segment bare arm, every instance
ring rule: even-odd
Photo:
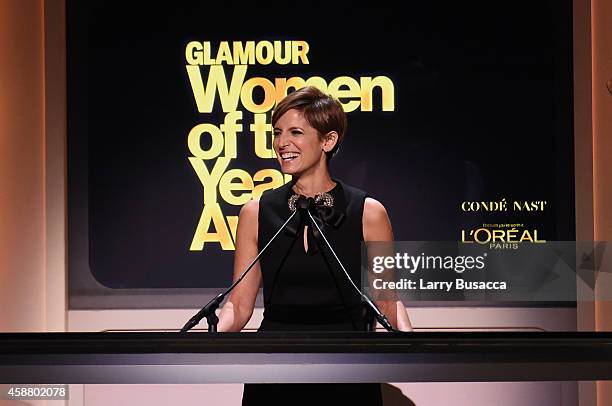
[[[364,205],[363,220],[363,225],[364,241],[393,241],[394,239],[391,225],[385,207],[377,200],[370,198],[366,198]],[[384,300],[375,300],[377,306],[395,328],[404,331],[412,331],[412,326],[408,314],[402,302],[394,295],[390,297],[385,296]],[[368,251],[368,257],[371,262],[373,257],[378,254]],[[390,252],[389,255],[394,255]]]
[[[238,332],[242,330],[252,315],[256,298],[262,280],[259,260],[240,283],[234,289],[230,294],[228,300],[219,313],[218,332]],[[233,281],[237,280],[243,272],[258,254],[257,236],[258,232],[258,216],[259,204],[258,200],[251,200],[244,205],[240,211],[236,234],[236,246],[234,258],[234,266]]]

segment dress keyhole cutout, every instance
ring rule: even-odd
[[[304,228],[303,238],[304,240],[304,249],[307,254],[308,251],[308,241],[307,236],[308,228],[307,224]]]

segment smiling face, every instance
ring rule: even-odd
[[[327,138],[323,138],[316,129],[309,124],[302,112],[296,109],[290,109],[277,120],[274,126],[274,139],[273,146],[275,151],[283,173],[294,175],[298,175],[318,167],[322,167],[326,168],[326,157],[325,152],[331,150],[335,144],[337,137],[334,137],[335,132],[328,134]]]

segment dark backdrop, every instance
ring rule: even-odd
[[[541,1],[463,2],[409,2],[400,8],[353,7],[351,2],[301,3],[299,7],[267,5],[247,8],[240,3],[172,2],[67,1],[68,57],[69,246],[71,295],[94,290],[85,281],[93,276],[107,295],[118,289],[219,288],[230,283],[233,251],[223,251],[213,244],[200,251],[188,250],[203,207],[202,186],[188,160],[187,134],[198,122],[223,123],[220,107],[208,115],[197,111],[185,69],[185,45],[190,41],[210,41],[216,47],[219,41],[304,40],[310,44],[309,65],[249,65],[247,77],[321,76],[329,80],[338,76],[390,76],[395,86],[395,112],[381,112],[379,95],[374,95],[374,112],[349,112],[349,132],[331,168],[333,175],[370,193],[387,206],[397,240],[458,240],[461,229],[496,220],[518,222],[539,230],[542,239],[574,240],[574,200],[572,108],[571,0]],[[544,214],[490,216],[462,214],[458,206],[465,200],[497,200],[505,197],[509,200],[546,200],[549,204]],[[239,157],[230,167],[245,169],[252,174],[259,168],[277,167],[274,161],[254,157],[251,136],[239,143]],[[223,213],[237,215],[240,207],[223,205]],[[253,114],[244,111],[243,122],[246,133]]]

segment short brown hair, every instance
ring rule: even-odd
[[[288,111],[294,109],[301,111],[305,118],[311,126],[317,130],[321,138],[329,132],[334,131],[338,134],[338,139],[333,149],[326,154],[328,160],[332,158],[338,150],[347,128],[347,117],[339,101],[331,96],[324,93],[319,89],[313,86],[306,86],[291,93],[278,103],[272,115],[272,126],[274,126],[280,117]]]

